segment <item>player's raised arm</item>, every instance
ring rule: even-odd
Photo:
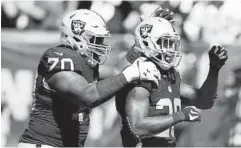
[[[191,106],[187,107],[180,111],[173,114],[167,115],[162,115],[153,117],[149,117],[149,102],[150,92],[146,89],[142,87],[134,87],[128,94],[127,98],[126,107],[127,119],[128,119],[132,129],[134,133],[135,133],[141,137],[147,137],[152,136],[155,134],[160,133],[174,125],[179,122],[184,121],[200,121],[200,114],[195,107]],[[192,115],[193,112],[196,115]]]
[[[222,67],[225,63],[228,58],[227,52],[226,49],[220,46],[213,46],[210,50],[209,52],[210,66],[208,75],[205,81],[202,86],[197,92],[197,98],[195,102],[195,106],[201,109],[210,109],[214,104],[215,100],[217,97],[218,78],[219,72]]]
[[[158,84],[158,79],[161,77],[155,66],[152,62],[144,62],[143,59],[139,59],[130,66],[128,67],[121,73],[115,76],[102,80],[98,82],[89,84],[86,79],[82,76],[74,72],[68,71],[62,71],[54,74],[47,79],[48,85],[49,83],[50,88],[57,92],[58,95],[74,103],[81,104],[83,103],[90,106],[101,103],[107,100],[111,97],[118,91],[129,83],[134,80],[145,80],[154,81],[154,83]]]

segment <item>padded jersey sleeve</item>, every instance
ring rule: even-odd
[[[38,72],[39,74],[54,73],[62,71],[73,71],[79,74],[83,73],[82,72],[82,67],[81,63],[84,62],[81,60],[83,60],[78,53],[72,50],[71,50],[64,46],[59,46],[57,47],[56,47],[49,49],[46,51],[45,52],[41,58],[40,63],[38,68]]]

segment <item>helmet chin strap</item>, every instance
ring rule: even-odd
[[[160,66],[162,70],[167,71],[171,68],[171,67],[173,67],[168,64],[163,63],[158,66]]]
[[[152,59],[153,62],[157,64],[157,66],[159,66],[162,70],[167,71],[172,67],[172,66],[162,61],[158,61],[154,58],[151,56],[147,57],[151,59]],[[138,50],[146,55],[145,52],[145,50],[140,48],[136,46],[133,47],[137,50]]]
[[[172,67],[172,66],[162,61],[156,62],[158,61],[154,60],[158,67],[159,66],[162,70],[167,71]]]

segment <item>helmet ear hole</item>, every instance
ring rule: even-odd
[[[149,42],[144,41],[143,40],[143,44],[146,46],[150,45],[147,43]]]
[[[156,42],[158,45],[162,45],[162,41],[160,37]]]

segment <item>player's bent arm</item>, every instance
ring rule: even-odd
[[[58,95],[63,98],[65,98],[69,101],[73,103],[79,104],[83,104],[87,105],[91,107],[97,103],[98,104],[106,101],[112,97],[118,91],[128,84],[123,74],[122,73],[116,76],[108,78],[98,82],[89,84],[86,79],[82,76],[74,72],[68,71],[62,71],[52,75],[51,77],[47,79],[47,81],[51,89],[55,90],[57,95]]]
[[[68,71],[63,71],[55,73],[51,76],[46,79],[52,89],[57,91],[62,96],[69,97],[71,96],[77,104],[80,101],[84,102],[86,105],[90,105],[92,106],[103,102],[114,96],[114,94],[123,88],[129,83],[135,80],[142,80],[154,82],[154,84],[158,85],[158,81],[160,78],[160,74],[155,65],[151,62],[145,61],[145,58],[138,58],[133,64],[129,66],[119,74],[100,81],[92,84],[88,84],[84,77],[74,72]]]
[[[150,92],[144,88],[142,87],[135,87],[128,93],[126,105],[126,110],[127,116],[131,126],[135,133],[136,133],[141,137],[147,137],[161,132],[169,128],[179,122],[183,121],[183,119],[175,117],[177,116],[175,115],[167,115],[152,117],[148,117],[149,113],[149,100]]]
[[[218,80],[219,70],[212,68],[210,68],[209,71],[208,75],[205,81],[201,87],[201,88],[197,90],[197,97],[194,103],[195,106],[200,109],[210,109],[214,104],[216,97],[217,99],[217,94]]]
[[[224,47],[220,46],[212,46],[208,53],[210,61],[210,65],[209,72],[208,76],[206,80],[199,91],[198,92],[198,98],[196,104],[197,107],[201,109],[210,109],[214,104],[214,102],[217,96],[218,78],[219,71],[225,63],[227,61],[228,57],[227,51]]]

